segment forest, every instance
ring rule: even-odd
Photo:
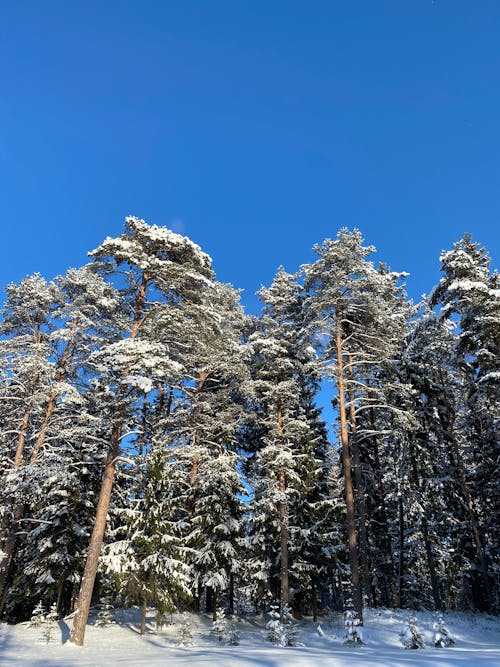
[[[73,613],[72,643],[82,645],[90,607],[100,603],[118,607],[139,606],[143,611],[142,633],[147,606],[155,607],[158,624],[172,610],[233,611],[244,608],[317,618],[326,609],[346,610],[362,625],[365,608],[500,611],[499,506],[500,279],[485,248],[467,233],[451,247],[436,259],[436,287],[418,305],[405,294],[406,275],[374,262],[360,231],[344,229],[314,248],[315,260],[291,274],[280,266],[270,287],[260,288],[261,315],[245,315],[238,290],[217,280],[209,256],[186,236],[129,216],[122,234],[89,252],[89,263],[50,280],[37,273],[7,286],[0,323],[0,615],[9,624],[28,620],[39,603],[55,609],[59,619]],[[333,423],[326,425],[320,402],[332,405]]]

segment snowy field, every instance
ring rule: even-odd
[[[242,639],[238,646],[221,646],[210,633],[211,621],[207,616],[193,615],[189,617],[192,633],[192,647],[179,647],[180,617],[174,616],[160,632],[154,631],[153,612],[148,618],[148,632],[142,638],[138,633],[138,610],[118,611],[117,624],[106,628],[88,627],[84,648],[78,648],[68,642],[71,621],[54,624],[50,643],[42,638],[43,630],[22,624],[15,626],[0,625],[0,666],[5,667],[74,667],[95,667],[121,665],[131,667],[176,667],[212,665],[219,667],[311,667],[500,667],[500,619],[479,615],[452,613],[445,615],[445,623],[456,644],[452,648],[438,649],[406,650],[401,646],[399,635],[408,612],[384,610],[366,612],[364,634],[365,644],[357,648],[343,645],[343,621],[339,615],[322,619],[321,627],[325,637],[319,635],[315,625],[309,619],[299,623],[298,647],[277,648],[265,640],[265,621],[260,617],[242,620],[237,624]],[[418,628],[423,634],[426,645],[432,645],[432,613],[416,613]]]

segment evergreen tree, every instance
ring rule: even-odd
[[[212,274],[209,258],[190,240],[163,228],[148,225],[142,220],[129,216],[123,236],[113,239],[108,238],[92,254],[96,270],[106,275],[125,278],[126,284],[118,287],[128,309],[128,321],[122,321],[122,339],[103,347],[96,356],[100,372],[114,395],[115,407],[108,451],[96,516],[81,584],[71,639],[74,644],[82,645],[106,522],[116,466],[122,452],[122,442],[129,426],[135,425],[135,410],[139,396],[153,389],[156,381],[174,380],[182,370],[170,348],[168,344],[151,339],[150,333],[160,318],[171,312],[173,320],[184,303],[197,302],[200,292],[209,285]]]
[[[322,245],[314,248],[319,257],[314,264],[304,266],[309,309],[315,320],[318,339],[321,343],[326,374],[335,378],[337,393],[334,404],[338,411],[343,473],[345,486],[346,520],[353,603],[362,623],[362,588],[368,596],[371,586],[369,575],[369,557],[366,516],[366,500],[364,495],[359,440],[372,433],[360,430],[359,423],[364,413],[373,410],[400,409],[388,405],[378,383],[373,381],[374,376],[391,358],[404,332],[408,312],[404,305],[399,284],[402,274],[390,272],[383,267],[377,270],[367,258],[374,247],[364,247],[360,232],[342,229],[335,240],[326,239]]]
[[[327,497],[327,469],[326,434],[313,407],[312,393],[316,386],[318,365],[303,311],[303,294],[294,277],[280,268],[270,288],[260,290],[259,295],[265,304],[263,315],[249,339],[253,355],[251,363],[256,415],[261,431],[251,473],[254,495],[249,508],[249,546],[252,556],[248,564],[253,596],[265,604],[267,597],[280,600],[281,608],[289,603],[290,576],[294,577],[293,585],[301,592],[302,597],[309,596],[316,600],[315,588],[320,588],[319,559],[326,565],[331,561],[326,536],[333,530],[329,523],[331,503]]]
[[[459,330],[456,349],[457,361],[465,377],[466,391],[464,404],[465,414],[462,427],[470,446],[463,451],[458,441],[453,442],[457,473],[463,498],[467,508],[471,534],[476,553],[476,568],[480,574],[480,580],[473,587],[474,604],[483,609],[493,609],[498,603],[498,579],[492,589],[492,562],[498,563],[499,554],[494,546],[498,544],[498,521],[500,514],[498,476],[495,472],[500,436],[499,406],[500,354],[500,280],[497,272],[490,272],[491,260],[485,249],[466,235],[451,250],[441,255],[443,277],[431,296],[431,305],[441,305],[441,317],[457,319]],[[442,409],[451,411],[446,402]]]

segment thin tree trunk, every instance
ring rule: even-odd
[[[147,604],[147,599],[143,598],[141,609],[141,619],[140,634],[141,636],[145,635],[146,626]]]
[[[352,468],[348,434],[345,394],[344,370],[342,342],[340,331],[338,328],[335,336],[337,356],[337,369],[336,373],[338,392],[338,404],[340,424],[341,451],[344,477],[346,508],[346,522],[348,541],[348,549],[351,574],[352,596],[354,608],[358,614],[360,623],[363,623],[362,597],[358,548],[358,538],[356,528],[356,516],[354,494],[352,480]]]
[[[117,422],[112,430],[97,509],[95,521],[91,537],[77,603],[77,608],[69,641],[79,646],[83,645],[86,627],[94,585],[98,567],[98,562],[105,530],[108,510],[110,502],[116,463],[121,451],[121,438],[125,417],[122,406]],[[130,338],[135,340],[139,331],[149,278],[147,274],[143,273],[141,285],[138,292]],[[118,402],[120,406],[124,397],[124,392],[122,389]]]
[[[213,599],[212,597],[213,603],[212,616],[212,620],[215,621],[217,616],[218,598],[218,591],[215,589],[213,589]]]
[[[366,512],[364,496],[363,479],[359,448],[356,435],[356,411],[354,391],[352,383],[352,356],[349,354],[349,366],[346,384],[349,401],[350,421],[351,432],[352,436],[350,440],[350,448],[352,455],[353,468],[356,488],[356,506],[359,523],[359,552],[361,568],[362,590],[366,600],[373,606],[374,602],[371,587],[369,568],[369,559],[368,538],[366,524]]]
[[[404,564],[404,509],[402,496],[399,496],[398,501],[399,525],[399,555],[398,588],[399,605],[404,606],[404,590],[403,586]]]
[[[229,589],[228,596],[229,594],[229,599],[228,603],[229,613],[231,616],[234,615],[234,573],[230,571],[229,576]]]
[[[286,480],[284,468],[280,468],[278,476],[278,488],[281,500],[278,503],[279,522],[280,532],[280,600],[281,612],[289,602],[289,573],[288,550],[289,533],[288,524],[288,511],[286,499]],[[280,446],[283,447],[284,443],[283,418],[283,408],[280,396],[277,400],[277,433]]]
[[[387,606],[399,607],[399,592],[396,580],[396,575],[393,557],[389,525],[385,502],[385,492],[382,480],[382,470],[380,460],[378,442],[374,436],[372,449],[374,458],[375,470],[374,478],[376,489],[378,493],[378,503],[381,529],[382,543],[385,554],[384,572],[386,584],[385,589],[385,597]],[[371,408],[369,412],[372,429],[375,430],[375,417],[374,412]]]
[[[314,584],[312,584],[311,587],[311,604],[312,608],[313,622],[317,622],[318,610],[318,603],[316,595],[316,589]]]

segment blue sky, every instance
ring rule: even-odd
[[[216,0],[78,1],[0,0],[0,198],[2,209],[0,287],[37,270],[49,277],[86,262],[86,253],[107,236],[121,233],[124,217],[130,213],[187,234],[213,256],[218,278],[245,289],[244,301],[252,312],[258,307],[254,292],[263,284],[269,284],[279,263],[291,271],[313,258],[311,245],[335,234],[341,226],[361,228],[367,242],[377,245],[379,259],[411,274],[407,288],[414,298],[431,289],[439,277],[439,254],[468,230],[498,259],[498,222],[500,215],[500,3],[496,0],[302,0]]]

